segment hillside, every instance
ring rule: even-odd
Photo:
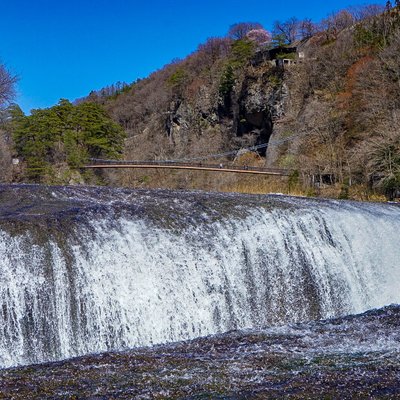
[[[368,16],[357,21],[344,11],[331,17],[330,25],[312,36],[275,51],[258,47],[248,41],[225,38],[212,38],[186,59],[169,65],[145,79],[125,88],[121,94],[103,97],[92,92],[91,100],[103,103],[113,119],[123,126],[128,133],[124,154],[125,159],[184,159],[225,152],[263,143],[271,143],[267,150],[235,158],[236,162],[291,168],[296,172],[290,182],[261,178],[247,178],[223,175],[217,177],[196,173],[191,175],[176,173],[166,175],[160,172],[129,172],[107,177],[115,184],[146,186],[189,187],[223,190],[295,190],[308,193],[345,197],[368,198],[375,193],[393,197],[400,184],[400,135],[398,122],[400,109],[400,32],[398,7],[377,16]],[[289,65],[277,61],[287,57]],[[218,160],[224,162],[235,161],[230,158]]]
[[[129,85],[119,84],[93,92],[86,98],[78,101],[76,107],[89,103],[105,109],[110,118],[123,128],[127,136],[120,156],[129,160],[166,160],[197,159],[223,153],[230,155],[212,158],[210,162],[288,168],[293,172],[289,178],[245,177],[219,173],[143,171],[126,170],[71,178],[71,173],[54,171],[55,160],[65,169],[77,172],[83,161],[89,156],[120,155],[122,134],[118,132],[118,141],[108,136],[106,145],[92,149],[95,131],[87,133],[87,144],[81,137],[78,128],[71,128],[68,117],[57,130],[57,138],[36,158],[47,157],[46,172],[30,175],[29,152],[25,146],[24,121],[7,129],[19,133],[15,154],[27,163],[17,179],[34,179],[49,183],[75,183],[82,182],[141,187],[192,188],[210,190],[264,192],[272,191],[364,199],[385,195],[387,199],[397,196],[400,186],[400,134],[399,130],[400,106],[400,24],[399,7],[387,7],[383,14],[371,5],[359,11],[344,10],[315,25],[308,21],[297,21],[297,33],[291,29],[295,18],[276,26],[272,42],[264,43],[247,35],[211,38],[185,59],[171,63],[148,77]],[[74,133],[72,159],[68,137],[62,132],[73,129]],[[269,144],[257,151],[248,151],[249,146]]]

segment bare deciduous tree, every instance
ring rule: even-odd
[[[348,10],[353,17],[354,17],[356,21],[361,21],[378,15],[384,12],[386,8],[382,5],[378,4],[368,4],[370,5],[353,6],[348,9]],[[391,4],[390,7],[391,9]]]
[[[372,186],[383,190],[388,199],[392,199],[396,196],[396,192],[400,191],[400,134],[396,128],[398,124],[397,116],[395,114],[391,121],[387,120],[375,129],[375,134],[364,141],[356,148],[359,158],[363,163],[361,167],[363,169],[366,176]]]
[[[260,23],[256,22],[242,22],[231,25],[231,26],[228,32],[228,37],[233,38],[231,39],[239,40],[245,38],[248,32],[258,29],[263,29],[263,27]]]
[[[212,37],[207,39],[205,43],[198,46],[198,52],[208,58],[213,62],[219,58],[224,58],[229,54],[230,50],[230,46],[232,42],[229,38]]]
[[[351,27],[356,21],[355,17],[347,10],[343,10],[331,15],[326,19],[321,22],[324,28],[328,33],[332,34],[336,37],[338,33],[342,31],[347,28]]]
[[[297,18],[293,17],[284,22],[278,21],[274,21],[273,34],[275,36],[282,36],[287,44],[290,44],[298,39],[300,24],[300,22]]]
[[[3,64],[0,64],[0,107],[12,99],[15,94],[15,84],[17,80],[17,77],[12,75],[6,68]]]
[[[399,68],[400,62],[400,29],[393,34],[391,38],[390,45],[385,48],[380,54],[379,58],[381,62],[385,65],[386,73],[388,74],[389,80],[391,84],[395,83],[394,88],[395,86],[395,92],[399,94],[400,84],[400,72]],[[398,95],[396,96],[398,105],[400,108],[400,96]]]
[[[299,22],[299,34],[301,39],[306,39],[310,38],[315,34],[318,32],[318,27],[311,19],[307,18]]]

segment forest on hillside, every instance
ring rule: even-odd
[[[260,23],[248,22],[233,24],[225,37],[210,38],[185,59],[174,61],[148,77],[129,84],[118,83],[91,93],[73,104],[63,101],[49,109],[33,111],[31,116],[25,116],[16,105],[9,105],[16,79],[3,66],[0,70],[0,99],[2,103],[1,140],[2,162],[10,162],[12,156],[22,161],[4,180],[56,183],[95,183],[141,187],[189,188],[259,192],[274,191],[364,199],[376,198],[381,195],[391,200],[400,193],[400,5],[388,2],[386,6],[370,5],[342,10],[317,23],[292,17],[285,21],[276,21],[270,33]],[[266,178],[227,176],[212,176],[206,173],[125,172],[82,175],[79,169],[90,157],[118,158],[143,160],[190,159],[239,150],[236,156],[222,157],[215,162],[282,167],[292,171],[290,179],[274,180]],[[256,152],[246,151],[248,147],[268,143],[268,147]],[[2,87],[1,73],[8,78],[8,86]]]

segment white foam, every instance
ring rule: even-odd
[[[178,231],[160,227],[140,219],[112,218],[93,221],[90,226],[82,225],[75,234],[80,240],[61,244],[51,240],[46,246],[38,246],[26,235],[12,237],[4,232],[0,236],[0,365],[5,366],[59,359],[94,352],[182,340],[235,329],[256,328],[362,312],[369,309],[400,302],[400,213],[398,208],[375,205],[347,204],[316,206],[314,201],[309,208],[267,211],[261,208],[252,210],[247,217],[222,219],[218,222],[205,222],[197,227],[189,226]]]

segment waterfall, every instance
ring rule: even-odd
[[[3,216],[0,228],[0,367],[56,360],[89,353],[176,341],[237,329],[263,327],[357,313],[400,301],[400,210],[399,206],[331,201],[321,201],[272,196],[208,195],[197,193],[175,193],[164,195],[159,192],[141,194],[131,199],[115,191],[116,203],[108,199],[101,206],[66,210],[64,205],[49,215]],[[61,191],[52,197],[55,202],[71,203],[77,199],[88,204],[96,200],[74,192],[75,199]]]

